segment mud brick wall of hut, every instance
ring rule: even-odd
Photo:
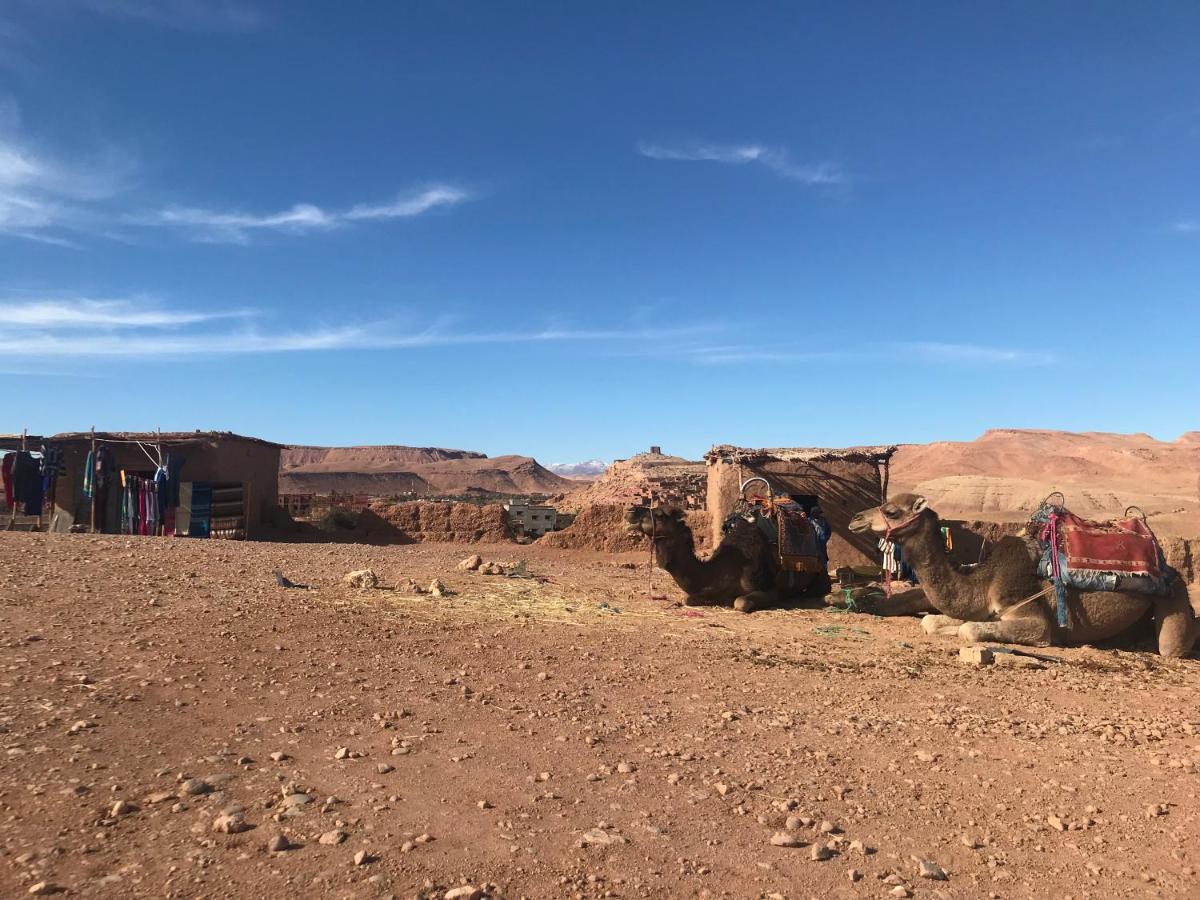
[[[222,436],[214,438],[198,438],[179,445],[173,443],[163,448],[164,456],[168,452],[180,454],[185,460],[180,475],[182,481],[197,482],[241,483],[248,486],[247,532],[254,537],[264,524],[273,522],[278,499],[279,448],[263,442]],[[64,452],[65,475],[58,479],[52,521],[55,530],[67,531],[73,523],[89,524],[92,501],[83,495],[82,477],[90,444],[86,439],[58,441]],[[153,477],[154,465],[138,445],[129,443],[109,443],[105,445],[113,455],[117,473],[111,495],[115,499],[120,493],[119,470],[144,477]],[[113,525],[118,519],[110,508],[106,515],[98,514],[100,527],[109,533],[116,530]],[[120,501],[113,499],[106,506]]]
[[[767,478],[776,494],[816,495],[832,531],[828,547],[831,567],[878,564],[877,539],[852,533],[848,526],[855,513],[881,504],[883,487],[880,469],[874,462],[849,460],[734,462],[714,460],[708,464],[707,503],[711,517],[714,546],[719,544],[721,524],[733,510],[739,497],[740,485],[748,478],[759,476]]]

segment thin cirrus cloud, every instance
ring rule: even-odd
[[[418,327],[398,321],[373,322],[333,327],[318,325],[300,329],[272,330],[259,323],[266,315],[250,311],[201,312],[168,308],[143,298],[108,300],[76,298],[0,302],[0,337],[10,359],[89,358],[153,359],[170,357],[435,347],[457,345],[514,345],[532,343],[628,343],[657,348],[660,342],[692,339],[718,326],[702,324],[659,328],[648,327],[584,328],[553,327],[484,331],[455,331],[453,322],[443,319]],[[220,321],[241,318],[238,328]]]
[[[48,243],[72,245],[71,233],[101,226],[102,217],[99,212],[107,201],[124,191],[135,164],[130,156],[114,148],[105,148],[85,164],[70,164],[6,134],[0,134],[0,234]]]
[[[253,214],[236,211],[220,211],[191,207],[169,207],[153,214],[130,218],[131,224],[147,226],[159,225],[183,229],[194,239],[198,241],[245,244],[256,233],[272,232],[294,234],[333,230],[357,222],[413,218],[440,208],[453,207],[471,198],[471,194],[463,188],[444,184],[438,184],[425,187],[384,204],[358,204],[342,210],[329,210],[313,204],[301,203],[275,213]]]
[[[1179,234],[1191,235],[1200,234],[1200,220],[1185,219],[1177,221],[1171,226],[1171,230]]]
[[[763,167],[781,177],[811,186],[829,186],[847,183],[849,179],[839,166],[831,163],[799,164],[793,161],[786,150],[757,144],[740,144],[728,145],[705,143],[670,144],[639,142],[636,149],[643,156],[653,160],[684,162],[711,162],[737,166],[755,165]]]
[[[262,25],[265,18],[258,8],[241,0],[23,0],[23,4],[30,10],[45,14],[72,16],[82,13],[108,18],[183,30],[248,30]]]
[[[75,298],[67,300],[56,299],[0,304],[0,325],[26,329],[65,329],[88,328],[114,329],[135,328],[170,328],[224,319],[246,317],[249,313],[241,311],[210,313],[167,310],[144,301],[124,299],[110,300],[104,299]]]
[[[853,351],[796,351],[783,347],[735,345],[693,346],[684,351],[687,358],[695,364],[710,366],[756,364],[775,364],[780,365],[853,360],[867,354],[876,359],[892,361],[898,364],[1025,367],[1047,366],[1058,362],[1055,355],[1044,351],[947,342],[893,342],[895,343],[862,345]]]

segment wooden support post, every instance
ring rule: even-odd
[[[97,517],[96,494],[96,486],[94,477],[95,469],[95,461],[96,445],[95,428],[93,424],[91,428],[90,458],[92,461],[92,467],[91,480],[92,488],[90,500],[90,532],[94,534],[97,533]],[[84,472],[84,477],[87,478],[88,474]]]

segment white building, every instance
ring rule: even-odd
[[[528,535],[541,535],[556,529],[557,519],[557,512],[553,507],[536,505],[532,505],[527,502],[516,501],[505,504],[504,508],[508,513],[512,524],[515,529]]]

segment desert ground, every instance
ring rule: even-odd
[[[1200,660],[1161,660],[1146,641],[1118,648],[1052,648],[1053,662],[976,668],[959,660],[956,639],[923,636],[917,622],[811,609],[774,610],[746,616],[722,608],[685,609],[664,572],[650,573],[645,555],[517,547],[311,545],[0,533],[0,744],[0,894],[96,897],[783,897],[1199,897]],[[522,557],[535,578],[488,576],[455,568],[471,552],[509,564]],[[379,588],[352,588],[342,576],[369,566],[383,580]],[[449,596],[411,593],[438,577]],[[275,569],[308,588],[279,587]]]

